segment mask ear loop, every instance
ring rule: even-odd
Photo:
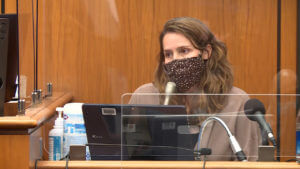
[[[202,56],[202,52],[199,52],[198,57],[202,60],[203,59]]]
[[[199,52],[198,56],[200,59],[201,60],[202,60],[205,64],[208,59],[204,59],[202,58],[203,52]]]
[[[201,52],[200,51],[198,56],[206,63],[209,59],[211,57],[206,58],[208,59],[203,59],[202,57],[204,52],[202,51],[207,51],[205,52],[209,53],[208,50],[204,49],[199,49]]]
[[[199,55],[198,55],[201,61],[204,63],[205,67],[205,72],[204,73],[208,70],[208,66],[207,66],[209,58],[208,59],[204,59],[202,58],[203,52],[199,52]],[[205,49],[204,48],[204,50],[205,50]]]

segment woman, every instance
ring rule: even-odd
[[[188,114],[198,114],[215,115],[221,118],[227,125],[232,133],[237,139],[248,160],[257,160],[259,140],[259,130],[257,124],[247,119],[243,112],[244,104],[249,98],[243,90],[233,86],[233,75],[231,66],[227,59],[227,50],[225,44],[215,38],[207,26],[197,19],[188,17],[181,17],[172,19],[166,22],[159,38],[160,46],[160,52],[154,82],[143,85],[136,90],[135,93],[164,93],[167,82],[171,81],[176,84],[177,93],[190,94],[183,96],[172,96],[169,104],[175,104],[186,105]],[[237,160],[230,146],[229,139],[223,127],[215,122],[206,127],[201,140],[201,147],[212,148],[212,155],[208,156],[208,160]],[[165,97],[155,95],[142,97],[142,95],[133,95],[129,103],[142,104],[162,104]],[[197,118],[198,119],[192,121],[201,126],[202,119]]]

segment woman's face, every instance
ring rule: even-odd
[[[167,32],[163,38],[163,48],[165,64],[177,59],[181,59],[195,57],[199,56],[200,52],[200,50],[196,49],[188,39],[183,35],[179,33],[169,32],[168,34]]]

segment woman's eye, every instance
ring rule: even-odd
[[[190,50],[186,48],[182,48],[181,50],[180,48],[180,53],[183,54],[187,54],[191,51]]]
[[[169,58],[173,55],[171,53],[167,52],[164,54],[165,58]]]

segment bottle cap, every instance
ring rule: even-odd
[[[56,120],[55,121],[55,125],[58,126],[63,126],[63,117],[62,119],[63,111],[64,109],[61,107],[57,107],[56,110],[58,112],[58,116]]]
[[[63,112],[64,110],[64,108],[62,107],[57,107],[56,110],[58,112]]]

